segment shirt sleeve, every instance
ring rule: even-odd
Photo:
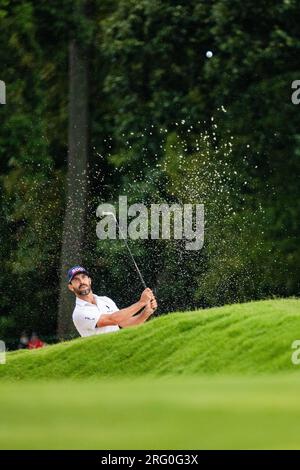
[[[102,314],[94,308],[95,312],[96,313],[88,311],[90,309],[86,309],[86,311],[81,311],[74,315],[73,320],[76,327],[79,332],[93,331],[96,327],[97,323],[100,318]]]

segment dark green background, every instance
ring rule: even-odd
[[[292,81],[300,78],[299,6],[297,1],[205,0],[173,1],[133,0],[76,2],[69,0],[12,1],[0,0],[0,44],[1,78],[7,85],[7,104],[0,107],[0,212],[1,292],[0,315],[0,337],[13,347],[22,329],[34,329],[49,342],[54,341],[56,333],[61,241],[65,201],[67,157],[68,101],[68,45],[75,38],[82,50],[89,67],[89,108],[90,164],[88,211],[83,259],[93,275],[96,294],[112,296],[120,307],[137,299],[141,289],[121,242],[98,242],[95,232],[97,220],[95,213],[98,203],[117,201],[118,195],[127,195],[129,202],[196,202],[205,204],[207,227],[202,251],[187,252],[182,243],[159,241],[129,242],[149,285],[156,287],[161,313],[269,297],[299,295],[300,261],[299,234],[300,202],[299,193],[300,107],[291,103]],[[212,59],[205,58],[207,49],[215,52]],[[85,15],[78,13],[80,4],[84,4]]]

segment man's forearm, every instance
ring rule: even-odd
[[[142,311],[142,312],[137,315],[119,323],[119,327],[120,326],[123,328],[125,328],[141,324],[142,323],[143,323],[149,318],[150,314],[145,312],[145,310]]]
[[[146,303],[139,300],[139,301],[132,305],[126,308],[120,310],[111,314],[111,316],[115,321],[117,325],[118,323],[121,327],[123,323],[124,322],[129,321],[137,312],[141,310],[141,308],[145,307]]]

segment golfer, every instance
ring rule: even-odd
[[[153,313],[157,306],[157,302],[151,289],[147,288],[143,291],[138,302],[126,308],[119,310],[115,303],[109,298],[105,296],[98,296],[92,292],[91,285],[92,281],[87,270],[81,266],[74,266],[68,272],[68,288],[76,295],[76,302],[72,317],[75,326],[77,330],[82,337],[117,331],[121,328],[131,327],[145,322]]]

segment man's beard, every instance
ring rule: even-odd
[[[77,293],[80,295],[87,295],[91,292],[91,288],[87,286],[86,287],[80,288],[77,290]]]

